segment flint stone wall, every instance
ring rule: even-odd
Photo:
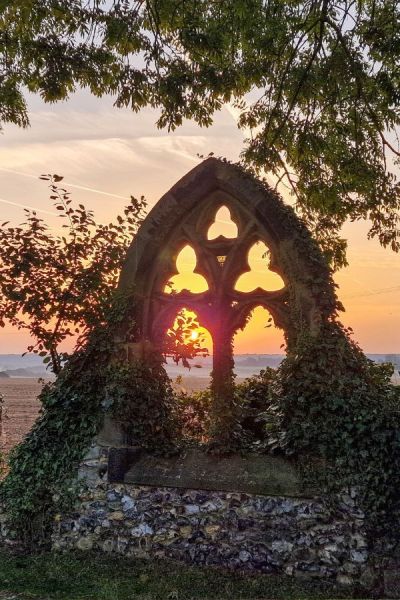
[[[85,483],[85,490],[77,502],[74,512],[68,515],[57,515],[51,541],[54,550],[97,550],[137,557],[168,558],[198,565],[207,565],[236,570],[259,572],[281,572],[300,578],[330,578],[345,586],[367,581],[369,574],[369,556],[366,539],[364,514],[357,508],[355,494],[343,495],[332,508],[322,497],[308,498],[149,485],[131,483],[113,484],[106,480],[107,449],[93,446],[81,466],[81,476]],[[12,531],[8,529],[6,515],[0,504],[0,545],[14,545],[18,543]]]
[[[164,557],[199,565],[209,565],[244,571],[281,572],[303,578],[332,578],[344,586],[360,581],[367,566],[368,552],[365,531],[364,514],[357,508],[355,498],[350,495],[343,495],[332,510],[322,498],[298,498],[247,493],[148,485],[108,483],[102,467],[107,460],[104,450],[93,448],[82,466],[81,475],[90,485],[80,499],[76,513],[60,517],[53,535],[52,543],[54,549],[98,550],[138,557]],[[103,473],[103,477],[95,478],[95,472]]]
[[[335,578],[340,584],[350,584],[359,579],[369,557],[363,529],[363,516],[355,507],[352,497],[344,498],[333,514],[321,501],[261,496],[234,493],[172,488],[157,488],[144,486],[103,484],[82,498],[80,510],[69,517],[61,520],[53,537],[53,548],[58,549],[94,549],[140,557],[165,557],[202,565],[210,565],[249,571],[271,572],[278,571],[301,577],[322,577]]]

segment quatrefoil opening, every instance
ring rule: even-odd
[[[176,269],[178,273],[170,278],[164,289],[164,293],[178,293],[184,291],[188,291],[192,293],[201,293],[206,291],[209,289],[207,281],[205,277],[195,272],[197,261],[195,250],[189,245],[185,245],[179,253],[176,260]]]
[[[266,291],[276,291],[284,288],[285,284],[281,276],[269,269],[268,265],[270,258],[270,251],[264,242],[258,241],[251,246],[248,253],[248,263],[250,270],[240,275],[235,284],[235,290],[238,291],[248,293],[260,288]]]
[[[207,239],[211,241],[221,236],[225,237],[227,239],[236,239],[238,236],[238,227],[236,223],[232,220],[230,211],[227,206],[224,205],[218,209],[215,216],[215,221],[210,227],[207,234]]]

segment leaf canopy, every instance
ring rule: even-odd
[[[287,185],[295,196],[297,208],[335,263],[344,264],[345,242],[337,236],[345,220],[369,219],[371,223],[369,234],[397,252],[400,247],[399,217],[400,187],[395,174],[400,155],[396,130],[400,122],[400,5],[396,0],[303,1],[259,0],[112,0],[1,0],[0,5],[0,120],[28,126],[25,90],[38,93],[47,103],[65,99],[79,87],[88,88],[94,95],[113,94],[116,105],[138,111],[146,105],[161,109],[158,126],[174,129],[190,118],[202,126],[210,126],[215,112],[229,101],[239,114],[239,126],[249,133],[243,152],[243,161],[256,170],[271,172],[277,183]]]

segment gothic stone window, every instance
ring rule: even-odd
[[[137,307],[135,318],[140,337],[129,341],[122,335],[119,342],[133,342],[132,347],[156,351],[160,349],[166,332],[180,309],[185,308],[196,313],[201,324],[211,332],[213,343],[213,376],[212,385],[217,421],[222,402],[228,404],[232,383],[232,340],[234,333],[245,325],[248,316],[253,308],[261,305],[269,310],[276,326],[283,329],[289,346],[300,328],[307,327],[312,334],[317,333],[323,312],[331,311],[336,299],[313,296],[312,283],[315,273],[315,259],[302,251],[299,242],[300,237],[310,238],[308,231],[299,221],[292,210],[285,206],[278,195],[232,165],[210,157],[191,171],[162,197],[146,218],[129,250],[120,280],[121,290],[134,289]],[[248,255],[259,241],[267,247],[269,260],[270,286],[262,280],[257,288],[244,291],[238,291],[238,282],[249,272]],[[180,281],[179,254],[188,246],[191,250],[192,269],[190,275],[196,286],[194,291],[188,291]],[[226,237],[215,232],[215,220],[218,210],[230,215],[231,225]],[[327,266],[322,277],[330,277]],[[296,311],[291,310],[291,303],[296,303]]]

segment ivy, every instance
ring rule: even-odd
[[[177,439],[177,423],[175,409],[174,395],[170,380],[161,362],[160,357],[147,357],[146,362],[132,357],[129,362],[111,364],[107,370],[107,382],[105,389],[107,400],[111,407],[110,411],[115,420],[120,424],[131,444],[136,445],[156,453],[168,454],[175,451]]]
[[[270,407],[266,414],[271,444],[285,453],[310,459],[310,469],[314,458],[324,465],[318,474],[319,483],[330,493],[338,492],[347,487],[357,487],[361,507],[365,510],[372,540],[387,533],[400,515],[400,388],[391,384],[392,366],[387,364],[379,365],[368,359],[351,339],[350,334],[337,320],[325,323],[317,337],[304,336],[298,341],[296,352],[289,353],[278,369],[269,392]]]
[[[28,543],[40,542],[47,538],[53,517],[57,511],[62,510],[71,505],[77,492],[76,483],[77,466],[100,426],[103,412],[101,405],[105,383],[105,368],[109,354],[107,340],[97,337],[96,343],[84,351],[76,353],[65,366],[56,381],[45,386],[39,397],[42,404],[41,414],[25,440],[12,451],[9,458],[9,474],[0,487],[0,498],[5,503],[10,522],[18,537]],[[104,344],[106,350],[101,353],[98,342]]]
[[[3,394],[0,393],[0,435],[1,437],[2,427],[2,423],[4,419],[4,398]],[[5,471],[5,460],[3,454],[0,449],[0,481],[4,475]]]

